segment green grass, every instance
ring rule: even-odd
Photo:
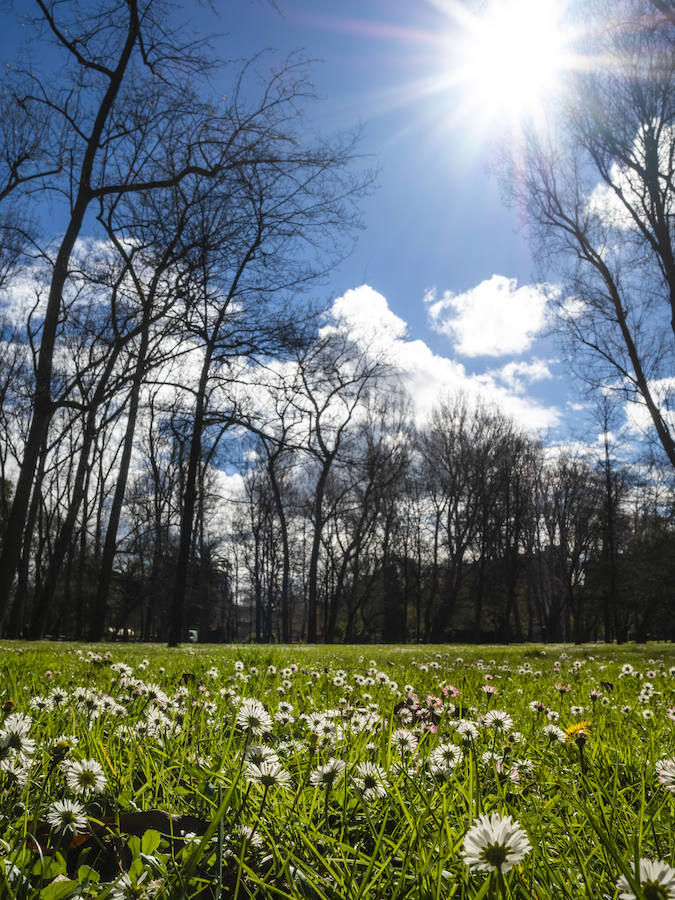
[[[640,887],[635,861],[645,857],[675,866],[675,795],[657,780],[656,762],[674,757],[675,653],[671,644],[556,646],[199,646],[170,650],[158,645],[101,645],[3,643],[0,652],[0,898],[112,897],[379,898],[618,898],[617,880],[623,876],[638,899],[675,896],[675,889]],[[477,815],[510,815],[526,834],[532,849],[507,872],[475,872],[463,859],[464,840]],[[274,752],[288,783],[267,788],[255,782],[248,755],[256,743]],[[103,791],[81,794],[66,770],[77,760],[95,760],[104,771]],[[236,719],[243,698],[259,699],[273,719],[264,736],[251,735]],[[80,802],[85,818],[76,833],[53,824],[53,803],[63,799]],[[442,775],[434,771],[431,755],[442,744],[454,744],[462,751],[457,765]],[[346,765],[331,787],[314,786],[309,778],[333,757]],[[357,768],[368,761],[383,771],[379,794],[363,789]],[[583,722],[578,740],[554,741],[543,730],[548,722],[564,730]],[[505,733],[481,723],[490,710],[506,711],[514,723]],[[478,724],[477,739],[464,743],[455,725],[464,718]],[[414,735],[411,750],[401,750],[396,732],[404,727]],[[292,705],[288,721],[276,716],[280,703]],[[54,688],[67,694],[57,706],[48,701]],[[17,712],[29,715],[31,722],[17,725]],[[547,707],[539,713],[529,707],[534,701]],[[418,716],[408,688],[419,698]],[[407,697],[411,719],[402,720]],[[134,670],[125,677],[119,662]],[[620,675],[628,663],[636,673]]]

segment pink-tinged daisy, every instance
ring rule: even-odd
[[[675,794],[675,758],[663,759],[656,762],[656,771],[658,780],[668,792]]]

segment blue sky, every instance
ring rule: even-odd
[[[364,229],[354,252],[316,292],[316,299],[334,307],[364,345],[375,335],[388,336],[394,357],[401,362],[416,403],[426,409],[441,395],[460,388],[477,392],[547,438],[574,436],[580,417],[567,402],[580,399],[556,343],[543,337],[543,307],[535,286],[535,269],[517,211],[505,207],[496,178],[489,171],[502,125],[483,110],[464,83],[449,87],[445,83],[467,37],[461,11],[477,7],[473,0],[341,0],[280,0],[276,6],[263,0],[214,0],[215,8],[191,0],[178,6],[179,19],[192,12],[195,31],[221,33],[213,45],[221,59],[246,59],[268,47],[277,61],[295,50],[316,61],[310,69],[319,101],[308,106],[308,124],[324,135],[362,125],[361,151],[378,171],[375,190],[362,203]],[[21,33],[7,27],[2,42],[2,56],[10,59]]]
[[[426,98],[416,97],[416,86],[437,76],[443,60],[443,45],[436,37],[442,27],[450,34],[454,23],[424,0],[412,3],[345,0],[338,5],[327,0],[284,0],[278,10],[266,3],[237,0],[219,21],[230,32],[216,44],[224,55],[235,49],[244,57],[269,46],[282,55],[298,49],[314,60],[312,76],[320,102],[310,109],[313,122],[323,132],[363,125],[362,149],[379,169],[376,192],[363,204],[366,231],[353,258],[335,276],[335,286],[354,287],[354,279],[364,279],[389,296],[419,296],[419,309],[412,323],[423,324],[422,296],[429,286],[464,291],[497,271],[526,280],[532,276],[532,264],[524,235],[517,233],[517,215],[504,207],[496,180],[487,173],[493,148],[478,115],[475,129],[467,117],[454,121],[461,98],[439,92]],[[413,312],[407,304],[395,310]],[[339,5],[340,15],[331,14]]]
[[[567,403],[578,400],[579,386],[572,384],[556,343],[542,337],[541,307],[534,298],[535,268],[518,212],[506,206],[496,177],[490,173],[501,125],[472,106],[462,85],[436,89],[452,65],[454,42],[467,36],[450,7],[423,0],[345,0],[339,4],[322,0],[281,0],[277,8],[267,3],[236,0],[217,19],[202,12],[203,20],[225,34],[215,44],[222,57],[246,56],[268,47],[281,56],[297,49],[313,60],[312,77],[320,101],[310,108],[310,124],[323,133],[363,125],[361,148],[378,169],[376,189],[362,204],[364,227],[353,255],[337,269],[318,294],[326,303],[347,294],[350,319],[370,308],[363,328],[381,321],[385,332],[393,328],[408,364],[416,352],[425,359],[415,379],[424,394],[462,387],[462,371],[469,385],[512,412],[521,422],[557,439],[574,435],[579,414]],[[365,284],[371,292],[353,293]],[[388,319],[381,300],[394,318]]]

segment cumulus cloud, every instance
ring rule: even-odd
[[[426,293],[425,300],[429,322],[433,330],[451,338],[456,352],[464,357],[487,356],[499,356],[522,353],[528,350],[546,323],[546,293],[542,285],[525,285],[519,288],[516,279],[498,275],[493,276],[467,291],[459,294],[447,291],[439,298],[435,289]]]
[[[525,361],[512,361],[499,369],[491,370],[486,374],[502,383],[516,394],[523,394],[527,389],[527,385],[539,381],[552,379],[553,376],[549,368],[548,362],[540,359],[534,359],[529,362]]]
[[[371,287],[364,284],[358,288],[350,290],[335,300],[331,308],[331,316],[336,322],[347,330],[349,336],[378,350],[389,348],[395,342],[403,340],[407,335],[407,325],[404,320],[394,314],[389,307],[386,298]]]
[[[545,362],[539,360],[510,364],[501,370],[477,375],[469,374],[461,363],[433,352],[424,341],[407,339],[407,324],[392,312],[385,297],[367,285],[361,285],[334,301],[331,312],[338,323],[347,329],[351,338],[365,350],[383,352],[399,371],[402,382],[411,398],[416,419],[423,422],[440,399],[461,391],[470,398],[496,404],[522,426],[533,431],[542,431],[559,425],[560,415],[556,407],[543,405],[525,394],[525,383],[552,377]]]

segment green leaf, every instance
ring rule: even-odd
[[[70,896],[73,892],[74,888],[77,888],[78,883],[73,880],[67,880],[63,881],[53,882],[41,890],[39,896],[40,900],[58,900]]]
[[[87,865],[81,865],[78,870],[78,883],[93,882],[97,882],[101,879],[99,873],[91,867]]]
[[[134,883],[138,880],[145,870],[143,863],[139,857],[133,859],[133,862],[129,868],[128,873],[130,878]]]
[[[54,857],[48,857],[44,859],[38,859],[33,866],[32,873],[35,876],[39,876],[45,879],[53,879],[60,875],[66,875],[66,863],[64,858],[61,853],[56,853]]]
[[[143,835],[141,843],[141,853],[148,855],[153,854],[160,844],[161,838],[160,833],[152,829],[148,829]]]

